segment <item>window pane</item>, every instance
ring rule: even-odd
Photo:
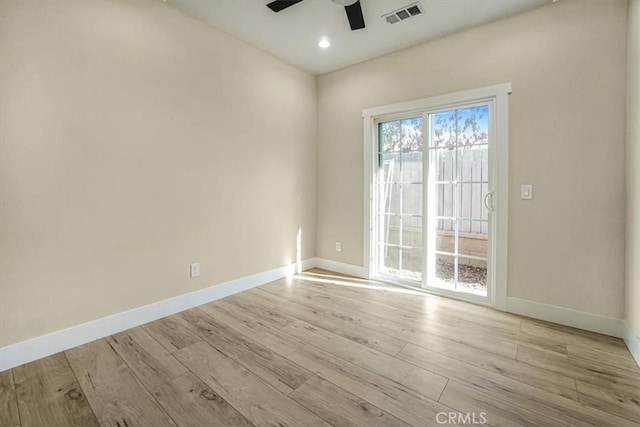
[[[467,182],[471,181],[476,182],[488,182],[488,150],[487,146],[464,147],[457,150],[458,156],[458,161],[459,175],[458,180],[462,182]]]
[[[486,218],[484,211],[486,210],[483,199],[485,195],[483,192],[483,184],[459,184],[458,188],[459,204],[459,217],[466,219],[482,219]],[[474,231],[469,228],[469,232]],[[480,224],[472,224],[478,226]]]
[[[400,121],[392,121],[379,124],[379,142],[380,146],[379,148],[380,152],[395,152],[400,151],[402,138],[402,129]]]
[[[436,223],[437,230],[454,232],[455,230],[455,222],[451,220],[445,219],[438,219]]]
[[[486,285],[487,281],[487,265],[486,261],[467,259],[461,256],[458,260],[458,276],[457,291],[486,296],[487,294],[487,289]]]
[[[467,147],[473,145],[488,143],[488,105],[472,107],[457,110],[457,129],[458,145]]]
[[[401,163],[400,154],[390,153],[392,154],[379,154],[379,168],[378,179],[380,183],[399,182],[401,177]]]
[[[440,252],[455,253],[455,230],[436,230],[436,246],[435,250]],[[449,222],[454,222],[452,221],[445,220]]]
[[[399,245],[400,243],[400,217],[392,215],[384,215],[380,217],[382,234],[381,238],[381,242],[390,244]]]
[[[451,290],[455,290],[454,277],[454,257],[443,255],[436,255],[435,276],[433,283],[429,283],[430,286],[433,286]]]
[[[402,245],[417,248],[421,248],[423,243],[422,226],[421,222],[423,218],[418,218],[404,217],[403,220]]]
[[[457,137],[456,118],[456,110],[452,110],[433,114],[431,116],[431,147],[436,148],[444,148],[456,146]]]
[[[380,248],[380,253],[382,261],[383,271],[389,274],[399,274],[399,249],[395,247],[391,247],[382,245]]]
[[[400,200],[401,194],[400,194],[402,187],[400,184],[389,184],[385,185],[379,185],[379,204],[380,208],[383,213],[392,213],[397,214],[401,213],[400,210]]]
[[[487,235],[486,233],[482,233],[482,227],[483,223],[479,221],[459,221],[458,252],[459,256],[464,256],[464,255],[476,257],[486,258],[488,254]],[[469,230],[471,227],[471,233]]]
[[[422,215],[423,199],[423,184],[406,184],[402,186],[402,196],[403,194],[402,209],[404,214],[417,215]]]
[[[431,151],[431,154],[433,162],[432,164],[435,169],[432,176],[434,176],[436,181],[454,181],[456,178],[455,149],[437,149]]]
[[[436,211],[438,216],[454,217],[455,211],[454,188],[453,184],[436,184],[434,190],[436,194],[434,196],[436,200]]]
[[[471,233],[472,231],[473,225],[473,221],[467,220],[459,220],[458,223],[458,231],[461,233]]]
[[[402,151],[421,151],[423,146],[422,125],[422,117],[417,117],[415,118],[411,118],[400,121],[401,125],[402,141]]]
[[[414,249],[402,249],[402,276],[412,280],[420,281],[422,277],[422,251]]]
[[[406,183],[413,182],[423,182],[423,171],[422,152],[406,152],[402,154],[402,181]]]

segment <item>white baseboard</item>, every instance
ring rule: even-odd
[[[624,340],[627,346],[634,358],[640,368],[640,338],[637,336],[635,334],[629,325],[625,325],[625,332]]]
[[[289,276],[301,271],[316,267],[339,273],[366,279],[366,273],[363,267],[321,258],[311,258],[303,261],[300,265],[292,264],[230,281],[116,314],[71,327],[0,348],[0,372],[7,370],[92,341],[216,300]],[[512,297],[507,297],[507,311],[517,314],[617,337],[623,338],[640,367],[640,340],[622,320]]]
[[[292,275],[300,271],[316,266],[314,259],[302,261],[301,265],[292,264],[219,284],[182,295],[98,319],[0,348],[0,372],[7,370],[92,341],[180,312],[219,299]]]
[[[513,313],[576,328],[621,338],[625,337],[625,324],[623,320],[580,311],[558,306],[551,305],[513,297],[507,297],[507,311]]]
[[[313,258],[312,261],[315,267],[334,272],[352,276],[360,278],[366,278],[367,276],[364,267],[340,262],[332,260],[321,258]]]
[[[620,338],[630,335],[623,320],[571,309],[513,297],[507,297],[507,311],[512,313],[586,330]],[[364,267],[316,257],[309,260],[311,266],[339,273],[362,278],[367,277]],[[632,337],[636,343],[639,343],[637,337]]]
[[[624,339],[626,344],[640,367],[640,339],[635,336],[623,320],[571,309],[513,297],[507,297],[507,311],[512,313],[576,328]],[[364,267],[344,263],[322,258],[310,258],[309,266],[304,269],[315,267],[361,278],[368,278]]]

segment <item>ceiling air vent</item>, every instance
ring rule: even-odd
[[[386,14],[382,16],[388,23],[393,24],[409,18],[420,14],[424,12],[423,8],[419,2],[415,2],[406,6]]]

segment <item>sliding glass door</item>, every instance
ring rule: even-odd
[[[490,281],[493,202],[491,164],[489,160],[492,135],[492,101],[472,104],[415,113],[401,117],[380,118],[376,121],[377,141],[377,171],[375,175],[375,226],[372,231],[375,247],[376,275],[381,278],[394,280],[408,285],[430,289],[437,292],[465,295],[470,299],[483,300],[489,296]]]

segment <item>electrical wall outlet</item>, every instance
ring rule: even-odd
[[[336,252],[341,252],[342,250],[342,246],[341,242],[336,242],[335,244],[335,248]]]
[[[192,278],[196,278],[200,276],[200,263],[193,263],[191,264],[190,265],[190,277]]]

